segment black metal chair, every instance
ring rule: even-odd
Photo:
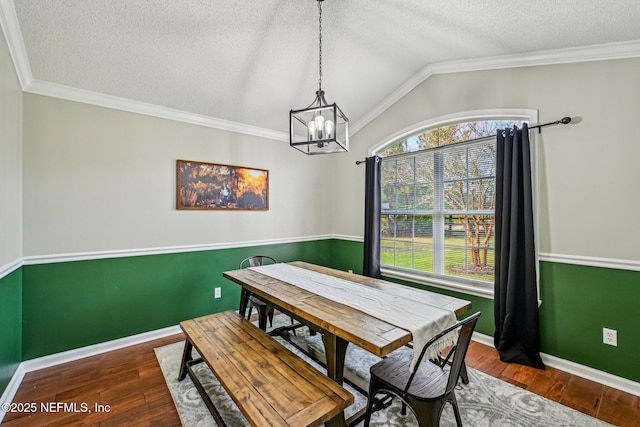
[[[482,313],[478,312],[456,323],[431,339],[422,349],[416,367],[421,367],[412,373],[409,369],[414,352],[404,351],[395,352],[390,355],[370,368],[371,375],[367,407],[364,427],[369,426],[376,395],[380,392],[398,396],[403,402],[403,413],[406,405],[410,407],[414,413],[420,427],[432,427],[439,426],[441,414],[447,401],[452,405],[457,425],[461,427],[462,423],[454,390],[460,376],[464,361],[476,323]],[[431,361],[422,363],[428,347],[445,335],[457,329],[459,333],[456,344],[449,349],[447,356],[435,363]]]
[[[254,307],[258,313],[258,320],[259,328],[265,331],[267,324],[267,318],[272,326],[275,309],[266,302],[258,297],[250,294],[250,292],[243,288],[241,292],[241,299],[240,306],[241,314],[249,320],[250,320]],[[276,263],[275,259],[269,256],[260,255],[256,255],[245,258],[239,263],[239,269],[250,267],[254,267]],[[248,312],[245,311],[248,306]]]

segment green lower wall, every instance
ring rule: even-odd
[[[0,395],[4,392],[19,364],[22,360],[22,294],[23,272],[21,267],[0,280]]]
[[[178,324],[182,320],[214,312],[237,308],[240,287],[221,277],[223,271],[237,268],[238,262],[246,256],[258,254],[270,255],[281,261],[301,260],[358,273],[362,272],[362,243],[345,240],[321,240],[317,241],[241,248],[24,266],[0,282],[1,304],[0,331],[3,345],[0,351],[0,391],[5,387],[19,360],[26,360]],[[640,298],[640,272],[542,262],[541,267],[541,295],[543,302],[540,312],[542,352],[640,383],[640,368],[634,363],[640,350],[640,337],[632,320],[635,306]],[[430,290],[471,300],[475,311],[483,311],[476,331],[493,336],[493,300],[426,287]],[[602,326],[618,330],[618,348],[602,345]],[[222,299],[213,299],[213,287],[222,287]]]
[[[259,254],[271,255],[279,261],[302,260],[323,265],[331,265],[331,240],[206,251],[56,263],[24,266],[24,301],[22,334],[23,338],[23,359],[26,360],[179,324],[182,320],[230,309],[237,309],[240,290],[239,286],[223,278],[222,272],[238,268],[239,261],[248,256]],[[213,299],[214,287],[222,287],[222,298]]]
[[[540,268],[540,290],[542,302],[540,313],[541,341],[542,351],[560,358],[616,375],[640,383],[640,367],[638,363],[640,351],[640,335],[638,325],[634,319],[640,298],[640,272],[635,271],[542,262]],[[613,347],[602,343],[602,327],[618,330],[618,347]]]

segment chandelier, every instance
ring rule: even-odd
[[[306,154],[322,154],[344,152],[349,151],[348,128],[348,119],[336,104],[328,104],[325,98],[325,93],[322,89],[322,4],[323,0],[317,0],[319,13],[319,87],[314,100],[306,109],[290,110],[290,146],[295,148]]]

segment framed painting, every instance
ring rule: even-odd
[[[268,190],[268,170],[258,169],[228,165],[182,160],[177,160],[177,209],[194,210],[268,210]]]

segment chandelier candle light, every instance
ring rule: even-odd
[[[336,104],[328,104],[324,97],[325,93],[322,89],[322,4],[323,0],[317,0],[319,12],[319,88],[316,92],[316,98],[310,106],[304,109],[296,110],[290,110],[290,146],[295,148],[306,154],[322,154],[344,152],[349,151],[348,128],[348,119]]]

